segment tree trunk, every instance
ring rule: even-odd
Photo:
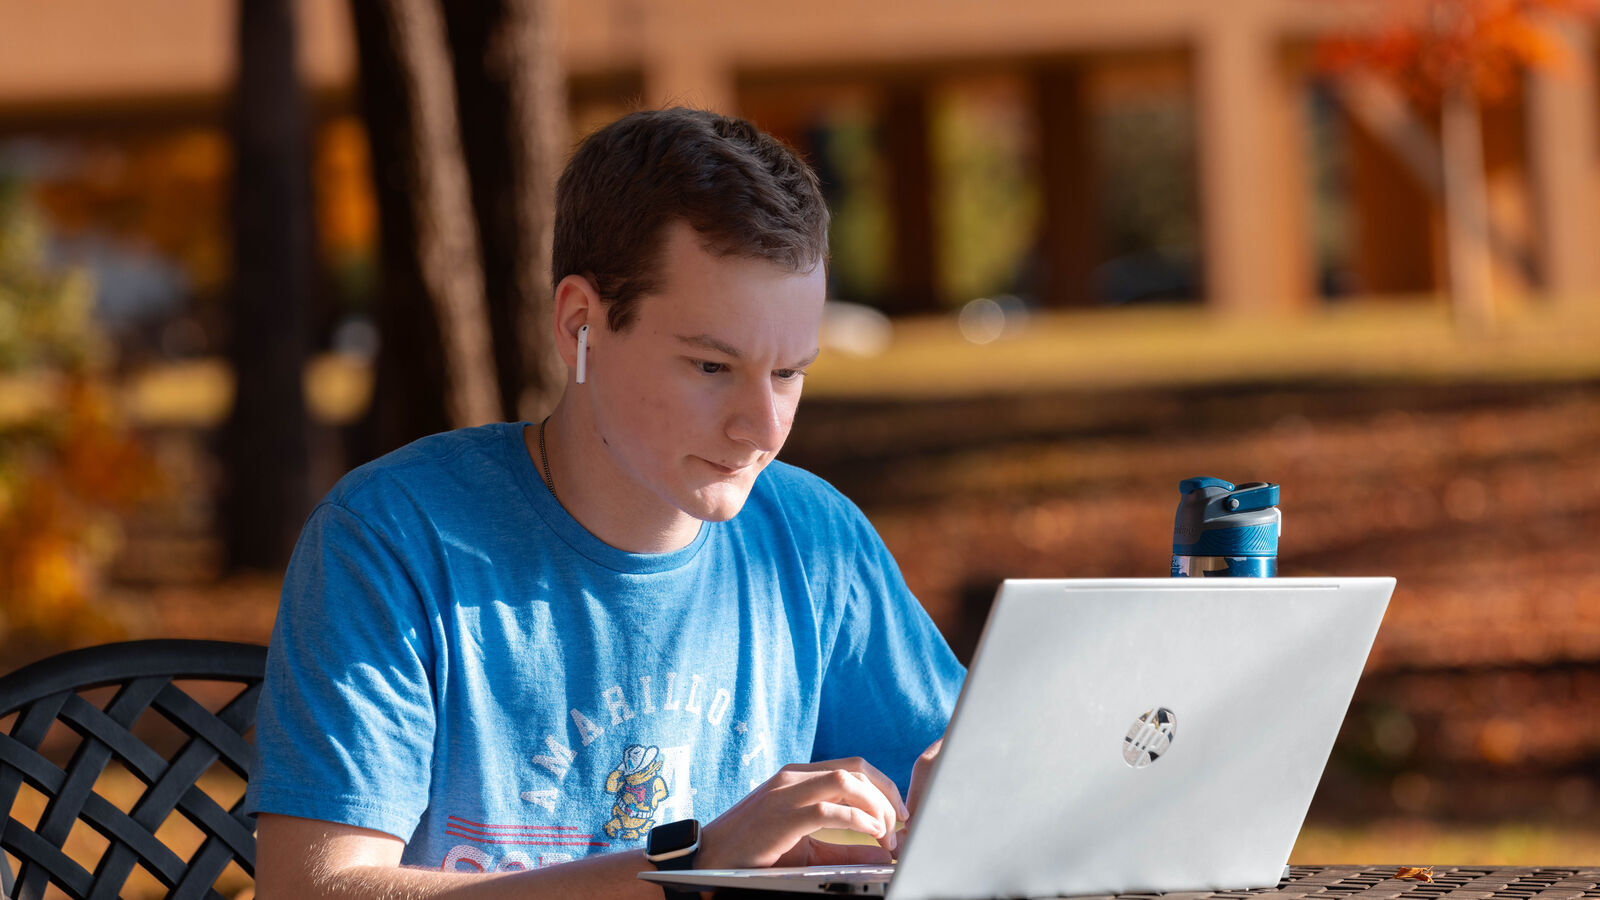
[[[1436,139],[1399,91],[1368,75],[1347,76],[1335,82],[1335,92],[1345,110],[1385,147],[1446,214],[1447,247],[1462,249],[1460,276],[1456,271],[1456,249],[1450,249],[1449,277],[1453,284],[1460,278],[1472,278],[1466,273],[1479,266],[1487,274],[1491,258],[1523,271],[1530,269],[1532,250],[1513,235],[1514,230],[1495,220],[1486,200],[1486,180],[1481,151],[1482,137],[1477,105],[1469,96],[1462,99],[1467,108],[1458,110],[1457,127],[1474,135],[1455,147],[1451,147],[1448,121],[1442,139]],[[1467,218],[1477,218],[1477,238],[1470,237],[1456,225],[1449,196],[1453,192],[1465,199],[1455,207]],[[1472,263],[1471,241],[1478,241],[1487,258]],[[1488,275],[1484,273],[1481,302],[1488,304]],[[1445,104],[1445,117],[1450,116],[1448,99]],[[1458,314],[1470,315],[1457,305]],[[1460,156],[1463,151],[1474,158]]]
[[[485,294],[493,341],[501,415],[507,419],[539,419],[553,406],[563,387],[565,371],[552,346],[550,260],[554,214],[554,188],[566,141],[566,105],[551,3],[546,0],[484,0],[480,2],[443,4],[452,57],[460,124],[482,254]]]
[[[450,69],[439,11],[431,0],[350,0],[360,62],[363,110],[367,123],[380,217],[381,265],[378,320],[381,337],[374,402],[375,445],[368,449],[381,451],[432,431],[486,423],[500,418],[476,226],[468,197],[468,180],[460,145]]]
[[[931,140],[930,86],[913,81],[890,84],[881,120],[883,159],[888,172],[890,212],[894,226],[892,249],[892,289],[884,305],[884,312],[897,315],[933,312],[939,310],[938,232],[933,194],[937,187]]]
[[[236,382],[234,404],[222,435],[224,470],[222,509],[225,553],[229,569],[279,569],[286,563],[311,502],[309,476],[309,424],[301,382],[308,351],[307,314],[314,277],[314,232],[307,105],[298,76],[293,4],[288,0],[242,0],[237,4],[239,57],[234,105],[233,278],[229,355]]]
[[[413,115],[400,70],[403,64],[390,33],[389,19],[377,0],[352,0],[350,7],[357,48],[360,105],[368,139],[374,196],[378,212],[378,271],[373,307],[381,342],[375,363],[374,394],[368,414],[352,447],[353,463],[367,460],[419,436],[449,429],[444,390],[444,361],[434,314],[424,291],[419,256],[413,251],[417,239],[416,212],[408,194],[410,161],[404,149],[410,146]]]
[[[1477,102],[1467,87],[1446,92],[1443,103],[1442,150],[1444,166],[1446,239],[1452,306],[1459,326],[1473,330],[1485,330],[1492,321],[1492,270],[1488,232],[1488,197],[1482,147],[1481,121]]]

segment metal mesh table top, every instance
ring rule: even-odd
[[[1433,866],[1430,881],[1395,878],[1402,865],[1356,866],[1291,866],[1289,877],[1276,888],[1242,891],[1118,895],[1119,900],[1157,896],[1167,900],[1248,900],[1303,900],[1308,897],[1317,900],[1464,900],[1600,900],[1600,865],[1572,867]]]
[[[1403,865],[1326,865],[1322,866],[1291,866],[1289,876],[1276,887],[1250,890],[1084,896],[1074,900],[1254,900],[1444,900],[1600,900],[1600,865],[1567,867],[1432,866],[1431,882],[1395,878]],[[716,900],[775,900],[780,897],[815,897],[811,894],[782,894],[740,890],[717,890]]]

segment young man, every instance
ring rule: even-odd
[[[662,897],[635,874],[654,865],[642,851],[653,828],[694,818],[703,822],[695,864],[704,867],[883,861],[897,845],[897,830],[949,715],[963,674],[862,513],[821,480],[774,460],[791,427],[806,367],[815,359],[825,291],[827,213],[814,174],[788,150],[744,121],[679,108],[629,115],[584,141],[558,184],[554,312],[557,347],[573,374],[555,411],[543,423],[494,425],[429,437],[349,473],[311,516],[287,573],[257,728],[259,759],[248,802],[259,815],[259,897]],[[818,828],[848,828],[877,838],[878,845],[839,847],[809,837]]]

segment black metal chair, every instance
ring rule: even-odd
[[[213,885],[232,862],[254,879],[254,823],[240,812],[254,752],[250,737],[265,666],[265,646],[198,640],[148,640],[106,645],[61,653],[0,677],[0,884],[6,898],[42,898],[49,883],[75,898],[117,898],[137,865],[166,885],[172,898],[222,898]],[[103,844],[98,861],[87,868],[68,856],[63,846],[74,832],[79,854]],[[202,775],[211,783],[224,779],[239,797],[219,803],[201,788]],[[121,807],[101,793],[107,783],[122,785],[121,793],[138,792],[137,799]],[[43,810],[18,820],[20,798]],[[6,855],[19,862],[13,874]]]

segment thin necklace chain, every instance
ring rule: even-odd
[[[538,439],[541,467],[544,481],[552,496],[557,496],[548,462],[545,437],[545,428],[549,418],[548,415],[539,425]]]

